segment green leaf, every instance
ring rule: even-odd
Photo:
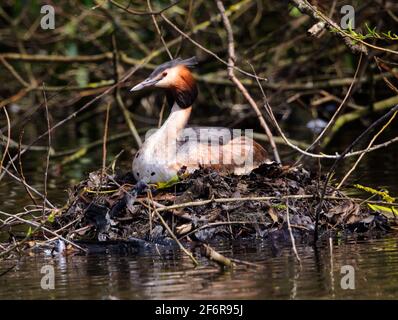
[[[388,207],[380,205],[374,204],[372,204],[368,203],[369,208],[376,212],[392,214],[398,216],[398,209],[397,209],[393,207]]]
[[[387,190],[385,191],[379,191],[370,187],[367,187],[359,184],[355,184],[354,187],[356,188],[372,194],[377,195],[382,197],[384,201],[391,203],[395,202],[396,200],[396,198],[390,196]]]
[[[61,162],[62,165],[64,165],[74,161],[81,158],[87,153],[88,149],[87,147],[83,147],[74,153],[70,155],[65,157]]]
[[[288,207],[284,204],[272,204],[271,207],[276,209],[279,210],[286,210],[287,208]]]
[[[55,219],[56,211],[57,210],[53,210],[49,216],[48,216],[47,220],[51,223],[53,223]]]
[[[294,7],[290,10],[289,15],[292,17],[296,18],[302,16],[302,14],[298,8]]]
[[[156,185],[158,190],[159,189],[165,189],[170,187],[174,185],[180,181],[179,177],[177,176],[172,177],[169,181],[163,182],[158,182]]]

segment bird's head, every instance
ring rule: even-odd
[[[197,63],[196,57],[192,57],[184,60],[179,58],[166,62],[159,66],[143,81],[134,86],[130,91],[138,91],[148,87],[155,87],[167,89],[167,95],[169,103],[172,104],[177,103],[182,108],[190,107],[198,95],[196,82],[189,68],[194,67]]]

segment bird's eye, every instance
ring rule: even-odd
[[[167,76],[167,72],[163,72],[162,75],[163,78]]]

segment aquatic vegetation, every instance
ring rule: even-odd
[[[354,187],[361,190],[365,191],[374,195],[378,195],[379,196],[385,201],[390,203],[394,203],[396,200],[396,198],[390,196],[388,190],[384,190],[382,191],[374,189],[370,187],[364,186],[359,184],[355,184]]]

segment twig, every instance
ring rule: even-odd
[[[128,6],[126,7],[113,0],[109,0],[109,2],[129,13],[135,15],[149,15],[153,16],[162,14],[162,13],[176,5],[181,1],[178,1],[174,2],[162,9],[158,11],[153,11],[152,12],[151,7],[149,12],[140,11],[131,9]]]
[[[25,189],[33,203],[33,204],[38,205],[35,198],[30,190],[26,185],[26,177],[25,177],[23,168],[22,159],[20,152],[21,152],[22,140],[24,133],[24,127],[23,127],[20,132],[19,138],[18,151],[18,158],[19,174],[23,182],[24,182],[23,185]],[[12,161],[11,156],[10,157],[10,161]],[[18,170],[15,171],[18,172]]]
[[[207,244],[201,244],[200,250],[201,254],[210,260],[216,262],[219,266],[224,267],[230,268],[233,267],[233,263],[230,259],[219,253]]]
[[[2,100],[0,102],[0,108],[6,106],[7,104],[14,103],[25,97],[27,93],[31,92],[34,89],[30,87],[28,88],[24,88],[18,91],[17,93],[10,97]]]
[[[7,165],[5,168],[3,165],[2,169],[4,170],[3,174],[6,173],[12,178],[21,183],[26,187],[28,188],[36,194],[40,196],[40,197],[44,199],[46,197],[38,191],[38,190],[26,183],[27,182],[20,178],[19,178],[12,173],[12,172],[7,169]],[[47,199],[44,201],[52,208],[57,208]],[[9,164],[10,166],[12,162],[13,164],[13,159],[11,159]]]
[[[152,224],[153,218],[152,208],[157,205],[153,199],[152,193],[149,189],[147,192],[147,197],[149,198],[150,202],[151,205],[147,206],[148,210],[149,222],[149,233],[152,234],[153,226],[152,228],[153,222]],[[143,205],[145,205],[144,203]]]
[[[110,51],[102,54],[92,55],[67,56],[59,55],[30,54],[25,54],[17,53],[11,52],[13,53],[4,53],[0,54],[1,59],[15,60],[19,61],[38,62],[43,62],[47,63],[52,62],[59,62],[68,63],[75,62],[79,63],[92,62],[98,62],[110,59],[112,55]]]
[[[352,167],[346,174],[340,182],[336,188],[336,189],[340,189],[341,187],[353,171],[354,171],[361,160],[365,155],[367,153],[362,153]],[[369,143],[367,149],[366,148],[367,152],[372,146],[375,141],[385,129],[389,126],[396,116],[397,114],[397,112],[395,112],[390,119],[380,130],[372,139]]]
[[[373,113],[379,112],[391,108],[397,104],[398,104],[398,96],[394,94],[394,96],[387,98],[377,102],[373,103],[372,108],[366,108],[346,113],[342,115],[337,119],[330,132],[328,137],[324,140],[323,145],[329,144],[330,137],[343,127],[345,124],[349,123]]]
[[[199,264],[197,260],[194,257],[181,243],[170,228],[163,218],[159,212],[159,208],[158,210],[154,204],[153,207],[153,208],[156,215],[160,220],[163,225],[169,234],[178,245],[183,252],[189,257],[195,266],[198,266]]]
[[[247,225],[266,224],[261,222],[255,221],[223,221],[221,222],[217,222],[209,223],[205,225],[199,227],[185,234],[179,238],[181,240],[188,237],[193,234],[201,230],[202,230],[214,227],[226,225],[244,225],[249,224]],[[303,226],[299,225],[291,225],[292,228],[295,228],[308,231],[309,229]]]
[[[75,117],[79,113],[85,110],[97,101],[109,93],[117,87],[121,83],[125,81],[138,70],[141,66],[145,64],[148,59],[147,57],[141,61],[141,63],[130,69],[122,78],[119,82],[111,86],[103,92],[85,104],[76,111],[54,125],[49,132],[48,130],[35,139],[21,151],[21,155],[25,153],[31,146],[57,128]],[[0,175],[0,181],[4,176],[4,171]],[[18,156],[17,154],[12,160],[14,161]],[[4,168],[8,169],[10,164],[9,164]],[[6,171],[7,173],[10,171]]]
[[[354,75],[353,80],[350,85],[344,98],[335,112],[325,127],[319,135],[305,151],[308,151],[312,149],[312,147],[318,143],[329,129],[334,123],[336,119],[344,109],[345,103],[350,96],[352,90],[356,81],[357,76],[360,69],[361,64],[363,55],[361,53],[357,67]]]
[[[241,92],[249,103],[255,112],[259,120],[261,125],[265,131],[269,139],[274,154],[275,162],[281,163],[280,157],[271,131],[268,126],[257,105],[247,90],[234,73],[234,68],[236,59],[234,41],[233,33],[231,25],[229,19],[225,13],[225,9],[223,3],[219,0],[215,0],[228,36],[228,75],[230,79],[236,86]],[[258,76],[254,77],[258,80]]]
[[[328,173],[322,189],[319,203],[316,210],[316,217],[314,233],[314,242],[318,241],[318,228],[320,213],[322,209],[323,202],[325,198],[327,187],[334,172],[337,166],[347,153],[360,141],[371,131],[378,125],[383,122],[394,114],[398,109],[398,104],[377,120],[371,125],[358,137],[350,144],[340,156],[333,164]]]
[[[346,32],[340,28],[338,24],[325,15],[315,7],[306,0],[290,0],[300,11],[311,16],[314,20],[325,22],[327,28],[331,31],[337,34],[342,37],[348,47],[353,51],[357,51],[366,54],[368,53],[366,46],[377,50],[386,52],[398,55],[398,51],[395,51],[387,48],[383,48],[369,43],[358,38]],[[358,42],[359,44],[354,43]]]
[[[49,54],[51,55],[37,54],[24,54],[12,52],[8,53],[1,53],[0,57],[7,60],[24,61],[31,62],[54,63],[93,63],[105,61],[113,59],[113,52],[106,52],[101,54],[91,55],[79,55],[73,56],[59,55]],[[131,65],[135,65],[140,64],[140,60],[135,59],[127,56],[126,53],[122,52],[120,53],[122,62]],[[155,68],[151,65],[147,65],[146,68]]]
[[[157,32],[166,51],[170,59],[173,59],[173,57],[161,33],[161,31],[157,22],[156,18],[154,14],[152,14],[151,17],[155,26]],[[151,1],[149,0],[147,0],[147,4],[150,11],[152,12]]]
[[[117,104],[121,110],[125,119],[127,125],[130,131],[132,136],[135,140],[138,147],[142,146],[142,141],[139,135],[136,127],[134,123],[131,118],[130,114],[123,101],[120,92],[119,86],[115,86],[115,99]],[[112,37],[112,43],[114,58],[113,62],[114,66],[114,71],[115,83],[118,83],[119,75],[118,67],[119,63],[119,58],[116,40],[115,34],[113,32]]]
[[[292,230],[290,223],[289,212],[289,204],[287,199],[286,204],[286,215],[288,228],[291,241],[292,245],[292,248],[297,260],[300,264],[301,266],[301,260],[298,254],[297,249],[295,244],[295,240],[293,235]]]
[[[17,80],[19,82],[26,88],[30,87],[29,83],[26,82],[18,73],[14,68],[12,65],[11,66],[1,54],[0,56],[0,60],[6,68]]]
[[[46,158],[46,164],[44,176],[44,189],[43,210],[43,215],[44,213],[47,196],[47,190],[48,174],[50,158],[51,146],[51,133],[48,134],[48,150]],[[44,83],[42,84],[43,94],[44,104],[46,112],[47,129],[50,133],[51,126],[50,125],[50,118],[48,108],[47,100]]]
[[[157,209],[159,212],[164,211],[177,209],[194,206],[199,206],[206,205],[212,203],[226,203],[230,202],[249,201],[260,201],[279,200],[281,201],[287,199],[306,199],[315,198],[317,195],[310,195],[307,194],[303,195],[298,195],[276,196],[265,196],[253,197],[231,198],[217,198],[199,201],[188,202],[184,203],[167,206]]]
[[[74,247],[84,252],[88,251],[71,241],[65,238],[53,231],[49,229],[38,223],[27,220],[2,211],[0,211],[1,214],[10,217],[15,217],[16,219],[21,221],[25,223],[26,224],[36,227],[45,231],[53,235],[58,239],[60,239],[70,244]],[[2,253],[0,255],[1,256],[4,254]]]
[[[326,154],[322,153],[318,154],[307,151],[292,143],[286,136],[283,132],[278,123],[274,115],[272,110],[266,97],[265,98],[265,102],[264,106],[272,120],[274,125],[284,141],[285,141],[286,145],[306,156],[314,158],[334,159],[338,159],[341,157],[346,158],[374,151],[378,149],[386,147],[393,143],[398,142],[398,137],[394,138],[391,140],[373,147],[368,150],[366,149],[355,151],[349,152],[345,154],[340,154],[336,153],[335,155]],[[389,101],[395,101],[396,96],[391,98],[387,99],[389,103]],[[346,114],[339,118],[340,120],[348,114]],[[362,111],[359,113],[355,111],[356,114],[363,114]],[[377,109],[383,109],[382,107]]]
[[[102,173],[101,178],[106,172],[106,167],[107,147],[107,143],[108,131],[109,119],[110,107],[111,103],[108,103],[106,109],[106,115],[105,120],[103,137],[102,156]]]
[[[0,173],[1,173],[4,161],[8,153],[9,146],[10,144],[11,132],[11,128],[10,119],[6,108],[4,105],[3,110],[6,117],[7,125],[7,142],[6,142],[4,151],[2,157],[0,161]]]
[[[342,37],[342,38],[346,44],[352,51],[357,52],[361,52],[367,54],[366,46],[354,44],[353,45],[351,37],[347,34],[331,19],[318,10],[317,8],[313,6],[305,0],[290,0],[301,12],[310,16],[315,20],[319,22],[323,22],[327,28],[331,31],[335,31],[336,34]]]
[[[227,66],[229,66],[229,63],[224,60],[215,53],[212,51],[208,49],[196,41],[191,38],[188,33],[186,33],[181,30],[162,13],[163,14],[160,14],[164,21],[165,21],[174,29],[179,33],[185,38],[187,39],[196,46],[203,51],[214,57],[216,59]],[[241,69],[242,68],[236,67],[235,65],[231,67],[243,74],[253,78],[258,78],[262,80],[266,80],[268,79],[256,77],[257,76],[250,73]]]
[[[87,151],[96,147],[104,145],[103,144],[103,139],[99,139],[99,140],[94,141],[80,147],[58,152],[52,154],[52,157],[55,158],[63,157],[81,152],[82,149],[86,149]],[[131,135],[131,131],[126,131],[112,135],[110,135],[107,139],[107,143],[113,142],[123,138],[125,138]]]

